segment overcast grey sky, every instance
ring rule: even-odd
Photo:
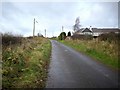
[[[120,29],[120,0],[118,3],[118,26]]]
[[[61,27],[64,26],[64,30],[67,34],[68,30],[72,32],[73,26],[75,23],[75,19],[78,17],[80,17],[80,22],[83,28],[84,27],[90,27],[88,26],[97,27],[118,27],[118,4],[117,0],[113,2],[97,2],[99,1],[95,2],[78,2],[78,0],[68,1],[59,0],[59,2],[55,2],[54,0],[51,2],[47,0],[44,1],[46,2],[37,1],[33,0],[27,1],[26,2],[17,0],[17,2],[15,2],[15,0],[7,0],[0,2],[0,6],[2,6],[1,13],[2,11],[2,18],[0,18],[0,32],[11,32],[17,34],[21,34],[24,36],[32,36],[33,24],[33,19],[35,18],[38,23],[36,23],[36,36],[38,32],[42,33],[44,36],[44,29],[48,30],[47,31],[47,36],[50,37],[54,35],[54,36],[58,36],[59,35],[61,31]]]

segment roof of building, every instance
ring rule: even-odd
[[[120,32],[120,29],[118,28],[92,28],[91,30],[88,28],[81,28],[81,29],[76,31],[75,33],[84,32],[105,32],[103,33],[112,32]]]
[[[80,32],[91,32],[93,31],[88,28],[85,28]]]
[[[104,33],[109,32],[120,32],[120,29],[118,28],[92,28],[93,32],[106,32]]]

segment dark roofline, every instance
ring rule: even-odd
[[[118,28],[92,28],[93,32],[120,32],[120,29]]]
[[[84,28],[81,32],[85,32],[85,30],[89,30],[89,32],[93,32],[88,28]]]
[[[120,32],[120,29],[118,28],[92,28],[92,31],[95,32]],[[80,29],[74,33],[81,32],[82,32],[83,29],[87,29],[85,28],[82,28]],[[86,28],[88,29],[90,28]]]

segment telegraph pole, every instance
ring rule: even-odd
[[[35,19],[34,17],[33,29],[33,37],[34,39],[35,29]]]
[[[45,30],[45,38],[46,36],[46,28]]]
[[[64,28],[62,25],[62,33]]]
[[[33,29],[33,38],[35,34],[35,19],[34,17]],[[38,23],[37,20],[36,23]]]
[[[62,41],[64,36],[63,35],[63,29],[64,27],[62,25]]]

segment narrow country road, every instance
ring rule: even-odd
[[[54,40],[51,40],[52,46],[52,53],[50,65],[48,76],[48,78],[46,88],[118,88],[118,72],[114,71],[113,71],[102,64],[97,62],[96,61],[91,59],[91,58],[80,53],[79,53],[71,48],[68,47]]]

